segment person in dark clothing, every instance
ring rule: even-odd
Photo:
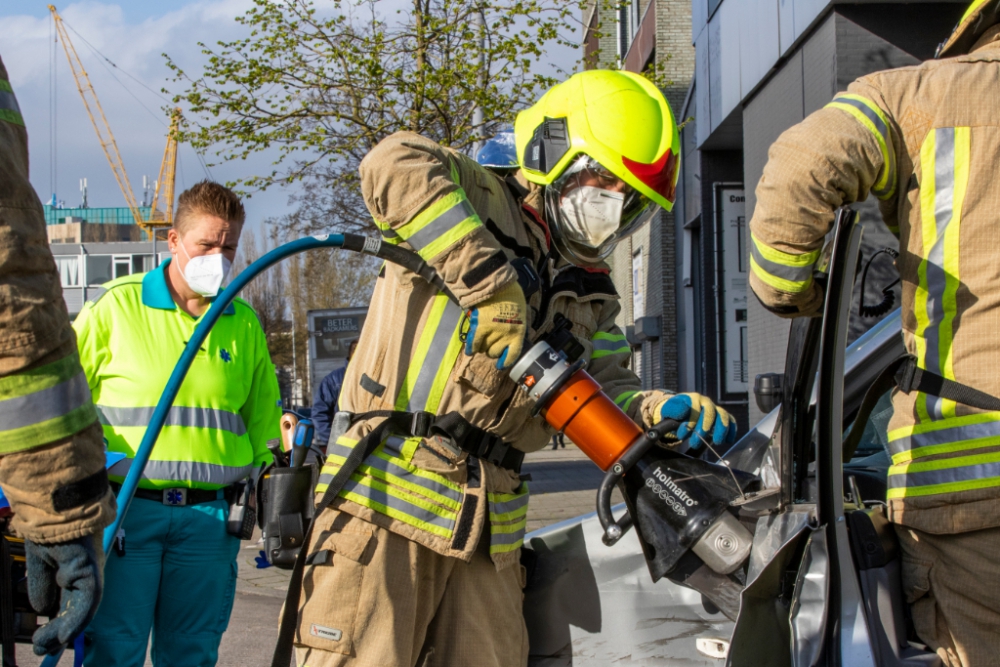
[[[346,370],[346,365],[328,374],[322,381],[317,391],[311,413],[311,417],[314,427],[314,442],[325,450],[330,436],[332,420],[337,408],[338,401]],[[347,360],[349,364],[357,345],[356,339],[349,344]]]

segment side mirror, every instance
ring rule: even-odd
[[[755,376],[754,393],[758,408],[765,414],[769,413],[782,402],[782,374],[778,373],[766,373]]]

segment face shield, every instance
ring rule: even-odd
[[[545,190],[546,213],[551,226],[554,241],[557,249],[567,261],[577,265],[598,263],[609,255],[617,242],[633,233],[660,209],[658,205],[626,184],[588,155],[579,155]]]

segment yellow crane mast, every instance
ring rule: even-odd
[[[53,5],[48,5],[58,36],[61,41],[77,87],[108,162],[136,223],[152,238],[155,228],[171,226],[173,219],[173,201],[177,144],[176,135],[180,110],[176,108],[172,115],[170,128],[149,219],[143,217],[127,176],[116,141],[88,75],[68,35],[63,20]],[[161,213],[156,207],[161,185],[164,187],[164,197],[166,204],[166,214]],[[96,117],[93,108],[97,111]]]

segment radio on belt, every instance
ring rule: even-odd
[[[567,326],[557,327],[554,332],[525,352],[511,370],[511,376],[534,401],[533,415],[540,415],[553,427],[567,436],[606,473],[597,497],[597,510],[604,532],[603,541],[611,547],[634,523],[654,582],[674,569],[682,556],[690,550],[714,571],[727,575],[739,569],[748,558],[753,537],[731,512],[731,502],[760,487],[758,477],[657,446],[660,439],[676,430],[679,424],[668,419],[645,432],[602,391],[600,386],[584,369],[585,361],[568,358],[558,347],[566,348]],[[629,514],[618,521],[611,514],[611,492],[616,485],[622,488]]]

